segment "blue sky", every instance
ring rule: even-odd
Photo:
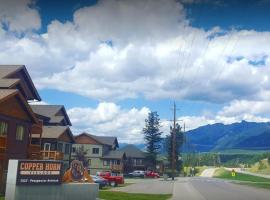
[[[270,96],[269,80],[270,54],[270,23],[270,1],[265,0],[251,1],[218,0],[214,1],[201,0],[133,1],[113,0],[109,1],[101,0],[38,0],[34,3],[29,0],[10,0],[2,3],[0,11],[0,39],[1,45],[0,64],[25,64],[37,87],[44,103],[65,105],[73,124],[73,130],[75,134],[85,131],[95,134],[104,135],[113,133],[119,135],[120,141],[127,142],[141,142],[142,138],[140,132],[144,124],[144,120],[150,110],[158,112],[163,123],[163,131],[168,133],[169,122],[165,121],[172,118],[172,106],[174,100],[179,108],[178,115],[179,119],[184,120],[189,129],[210,123],[231,123],[243,120],[252,121],[269,121],[270,104],[267,100]]]

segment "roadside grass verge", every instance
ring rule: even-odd
[[[4,200],[4,197],[2,196],[0,196],[0,200]]]
[[[142,194],[128,193],[122,192],[106,191],[102,191],[102,189],[99,193],[99,197],[100,199],[109,200],[166,200],[172,197],[168,194]]]
[[[215,174],[214,175],[215,178],[219,178],[224,179],[231,180],[235,181],[240,184],[248,185],[256,187],[265,188],[270,189],[270,179],[256,176],[240,173],[236,173],[236,176],[234,177],[231,176],[231,172],[221,168],[221,169],[216,170]]]
[[[125,187],[133,184],[135,183],[123,183],[125,184],[120,184],[116,187],[108,186],[106,186],[100,189],[101,190],[107,190],[119,187]],[[0,198],[0,200],[1,200],[1,199]]]

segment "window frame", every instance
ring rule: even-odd
[[[21,142],[25,140],[25,136],[26,128],[25,126],[21,124],[17,124],[16,127],[16,133],[15,137],[16,141]],[[23,129],[20,129],[24,131],[22,132],[18,132],[19,129],[17,128],[21,128]],[[18,133],[22,134],[20,135],[18,135]]]
[[[8,134],[9,129],[9,125],[8,121],[0,119],[0,124],[3,123],[7,125],[6,130],[6,135],[1,135],[0,133],[0,137],[6,138]]]
[[[65,146],[64,153],[66,154],[70,154],[71,153],[70,149],[71,145],[68,143],[66,143]],[[67,147],[68,147],[68,148],[67,149]]]
[[[99,153],[99,149],[101,149],[97,147],[93,147],[92,150],[92,154],[98,155]],[[97,151],[98,152],[95,151],[96,149]]]

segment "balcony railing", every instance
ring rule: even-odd
[[[7,141],[6,137],[0,137],[0,159],[4,159],[6,154],[6,148],[7,144],[6,146]]]
[[[41,151],[41,158],[45,160],[63,160],[64,154],[62,152],[56,151]]]

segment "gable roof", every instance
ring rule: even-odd
[[[103,145],[105,145],[114,146],[114,144],[117,148],[119,147],[117,137],[109,136],[98,136],[94,135],[84,132],[76,136],[75,137],[75,138],[79,137],[83,135],[85,135],[93,139],[99,143]]]
[[[16,87],[14,86],[20,85],[20,88],[25,88],[21,90],[27,91],[25,90],[27,90],[30,95],[26,95],[27,100],[36,100],[40,101],[41,99],[39,95],[25,66],[23,65],[0,65],[0,88],[15,89]],[[24,87],[20,84],[22,84],[22,80],[18,77],[20,77],[20,72],[25,78],[26,87]]]
[[[109,152],[102,157],[104,159],[119,159],[126,158],[126,155],[124,151],[116,150],[110,150],[112,151],[107,151]]]
[[[25,110],[30,118],[32,119],[34,123],[38,123],[38,120],[35,115],[31,108],[28,104],[27,102],[20,93],[17,89],[0,89],[0,103],[5,101],[12,97],[17,96],[20,101],[21,101],[23,106],[24,106]]]
[[[69,127],[67,126],[43,126],[42,131],[42,138],[52,138],[50,139],[54,138],[56,139],[60,137],[64,132],[68,131],[69,136],[71,137],[74,142],[74,138]],[[40,136],[33,135],[33,137],[38,137]]]
[[[134,145],[130,144],[126,146],[122,148],[121,147],[121,151],[124,151],[125,152],[127,157],[136,158],[144,158],[146,157],[145,152],[142,151]]]
[[[67,123],[67,125],[72,125],[69,118],[67,114],[64,106],[62,105],[31,105],[31,107],[36,114],[42,116],[49,118],[49,123],[59,123],[63,120],[65,119]],[[57,113],[62,110],[64,114],[61,116],[57,116]]]

